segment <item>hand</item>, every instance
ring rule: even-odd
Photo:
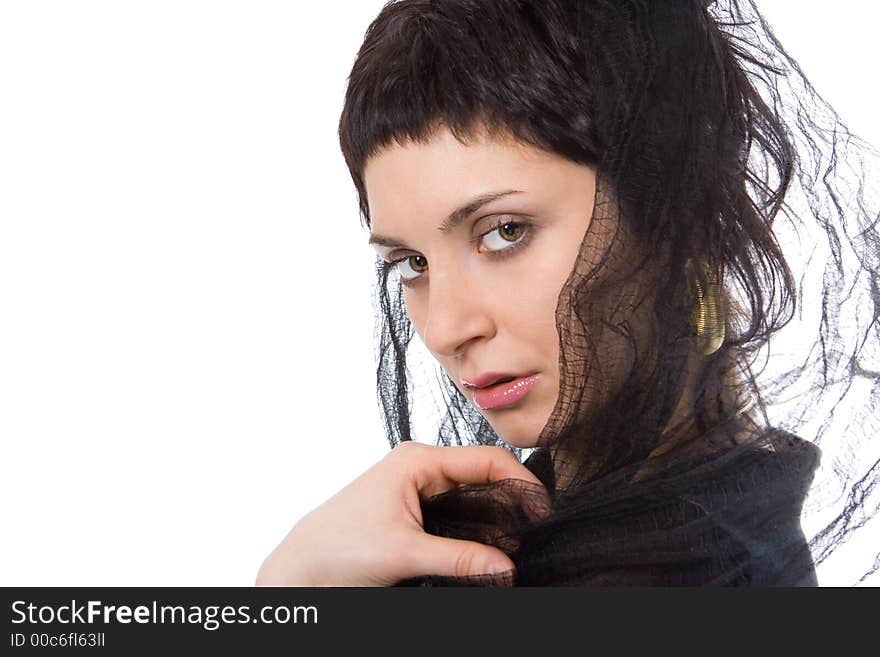
[[[526,480],[543,488],[541,482],[505,448],[490,446],[465,446],[441,447],[404,440],[382,459],[334,496],[301,519],[262,564],[256,579],[256,586],[387,586],[405,578],[431,574],[461,576],[495,573],[511,570],[515,565],[499,548],[475,542],[435,536],[424,532],[420,501],[463,484],[479,484],[511,478]],[[529,512],[538,516],[544,509],[533,509]]]

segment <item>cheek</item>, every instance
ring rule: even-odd
[[[558,352],[558,335],[555,316],[558,298],[558,294],[544,290],[523,300],[522,309],[515,320],[522,328],[525,333],[524,337],[530,344],[534,345],[538,353],[553,355]]]
[[[418,296],[413,294],[408,288],[403,287],[404,308],[407,316],[420,338],[423,338],[423,328],[425,319],[423,307],[423,304],[418,301]]]
[[[518,318],[531,334],[543,344],[555,348],[558,343],[558,336],[556,314],[560,293],[570,273],[570,267],[557,266],[553,268],[543,268],[537,272],[534,278],[519,287],[520,293],[517,305],[521,314]]]

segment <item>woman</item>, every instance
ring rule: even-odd
[[[263,564],[256,583],[314,585],[416,584],[619,585],[816,585],[816,569],[876,508],[877,344],[878,235],[862,182],[843,199],[835,184],[837,162],[853,163],[855,150],[838,143],[839,120],[826,129],[815,106],[805,115],[794,91],[784,92],[789,60],[751,3],[686,0],[658,3],[638,1],[404,0],[388,3],[370,26],[350,75],[339,135],[379,264],[379,396],[393,450],[389,455],[298,524]],[[438,366],[443,409],[434,425],[438,446],[427,446],[409,395],[432,387],[411,381],[419,343]],[[828,252],[814,251],[808,218],[822,228]],[[811,334],[783,332],[803,316],[816,319]],[[811,252],[803,273],[794,269],[785,250]],[[817,521],[806,536],[800,522],[806,500]],[[821,173],[822,144],[831,143],[830,168]],[[792,207],[799,179],[807,208]],[[844,399],[853,422],[837,425]],[[829,496],[809,497],[812,482]],[[766,376],[763,359],[781,363]],[[837,471],[821,468],[831,453]],[[823,504],[843,492],[841,506]]]

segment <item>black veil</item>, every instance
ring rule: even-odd
[[[404,0],[389,2],[370,27],[350,77],[339,130],[342,147],[359,193],[362,218],[370,225],[362,175],[365,159],[395,138],[424,138],[439,121],[466,140],[474,119],[597,170],[594,213],[555,312],[560,341],[560,395],[534,449],[521,450],[505,444],[420,343],[408,319],[402,288],[392,269],[379,259],[375,290],[378,399],[390,444],[412,439],[444,445],[485,444],[507,446],[547,485],[551,513],[535,516],[540,491],[518,480],[460,487],[422,503],[426,532],[495,544],[513,559],[517,572],[501,576],[412,578],[401,585],[793,585],[870,583],[879,566],[876,482],[880,468],[880,322],[880,243],[877,188],[880,152],[851,133],[778,42],[752,0],[645,2],[641,0],[550,1]],[[530,47],[540,50],[555,67],[536,69]],[[685,395],[687,414],[674,415]]]

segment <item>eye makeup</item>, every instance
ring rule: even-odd
[[[497,260],[503,260],[518,252],[529,243],[534,235],[536,228],[535,224],[529,221],[519,220],[512,220],[506,217],[502,217],[497,220],[493,226],[486,231],[474,237],[469,241],[478,247],[485,237],[507,225],[516,226],[523,230],[521,237],[514,241],[509,241],[510,245],[503,248],[486,250],[481,253]],[[413,287],[419,284],[425,272],[415,271],[414,275],[407,276],[399,270],[401,265],[413,258],[424,256],[414,255],[409,255],[390,260],[384,260],[383,265],[384,269],[398,268],[402,285],[409,287]]]

